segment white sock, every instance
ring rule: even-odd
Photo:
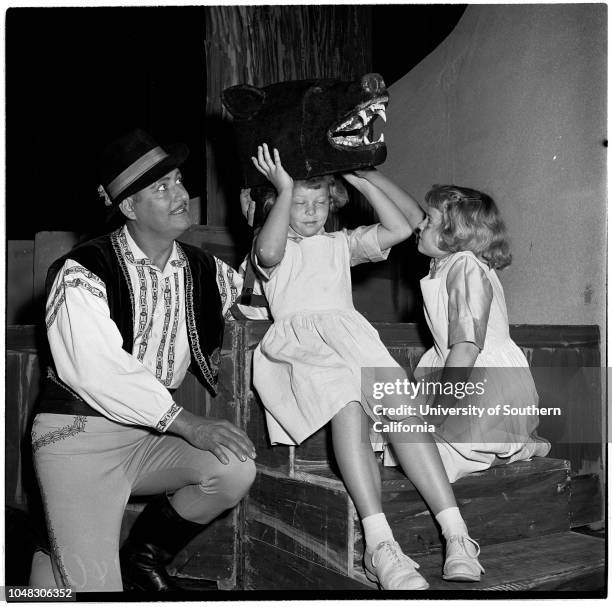
[[[382,541],[394,541],[393,534],[384,513],[379,513],[362,518],[362,523],[364,530],[366,547],[373,551]]]
[[[441,528],[443,535],[447,541],[452,535],[469,536],[467,527],[459,511],[458,507],[450,507],[439,512],[435,517]]]

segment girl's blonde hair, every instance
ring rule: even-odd
[[[442,213],[439,248],[450,252],[471,251],[479,257],[486,261],[491,268],[502,269],[510,264],[512,260],[506,229],[496,204],[490,196],[474,189],[452,185],[434,185],[425,197],[427,204]]]
[[[348,192],[341,179],[333,175],[324,175],[302,180],[298,180],[294,181],[294,186],[300,186],[309,189],[319,189],[326,186],[328,187],[330,196],[330,213],[334,213],[341,208],[348,202],[349,198]],[[276,200],[277,194],[276,190],[272,187],[268,186],[264,186],[251,189],[251,196],[258,206],[261,205],[264,220]]]

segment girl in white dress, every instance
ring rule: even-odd
[[[472,472],[487,469],[492,465],[546,455],[550,449],[548,441],[537,436],[538,415],[530,412],[538,406],[538,397],[525,355],[510,337],[504,293],[496,272],[511,262],[505,227],[494,201],[487,195],[473,189],[451,186],[435,186],[426,196],[426,217],[419,225],[420,232],[418,250],[432,258],[430,272],[421,282],[426,319],[434,339],[434,346],[423,355],[414,374],[418,377],[436,378],[443,383],[451,374],[454,381],[466,380],[486,382],[484,393],[472,395],[467,401],[482,410],[499,404],[526,413],[503,416],[504,409],[492,414],[437,417],[435,437],[450,482],[454,481]],[[436,397],[435,405],[465,406],[450,399]]]
[[[421,220],[422,212],[414,200],[386,179],[384,189],[351,173],[343,176],[366,197],[380,218],[380,224],[328,233],[323,230],[330,208],[330,192],[338,190],[331,177],[295,182],[283,168],[277,149],[271,156],[265,143],[252,160],[255,166],[276,188],[277,197],[254,243],[253,262],[259,272],[274,321],[254,353],[254,383],[266,410],[271,443],[298,444],[331,420],[333,449],[341,474],[363,523],[366,547],[364,561],[367,576],[385,589],[426,590],[428,582],[416,571],[419,565],[401,552],[382,510],[380,473],[368,438],[369,420],[379,420],[373,409],[378,402],[362,386],[362,368],[378,368],[376,381],[384,380],[385,368],[393,367],[393,378],[398,377],[398,365],[387,351],[373,327],[353,307],[349,266],[364,262],[385,259],[390,247],[406,239]],[[426,431],[414,436],[388,434],[403,469],[433,511],[447,541],[443,578],[456,581],[478,581],[483,570],[477,558],[479,547],[468,535],[433,438]],[[416,425],[424,423],[418,418],[412,418]]]

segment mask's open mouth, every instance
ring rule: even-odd
[[[378,146],[384,144],[384,136],[382,132],[376,141],[370,141],[372,125],[379,115],[386,122],[386,108],[389,96],[386,95],[370,100],[365,104],[356,107],[350,114],[334,125],[328,131],[328,139],[334,147],[345,150],[349,149],[356,150]]]

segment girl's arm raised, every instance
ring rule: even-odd
[[[408,221],[412,229],[415,230],[425,215],[418,203],[411,195],[401,188],[388,177],[376,169],[371,169],[359,170],[355,173],[383,191],[394,203],[401,211]]]
[[[367,179],[360,177],[352,173],[342,174],[345,179],[364,195],[376,212],[381,224],[378,231],[378,239],[381,250],[387,249],[407,239],[412,233],[413,229],[404,215],[384,191],[372,183]]]
[[[277,149],[273,149],[273,159],[270,154],[266,143],[258,147],[257,158],[252,157],[253,164],[272,184],[276,188],[278,196],[256,239],[255,254],[260,265],[267,268],[277,265],[283,258],[287,241],[293,190],[293,180],[281,165],[280,156]]]

